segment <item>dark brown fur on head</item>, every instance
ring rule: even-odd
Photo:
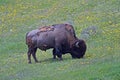
[[[85,54],[87,47],[85,41],[81,39],[80,39],[73,44],[73,48],[71,49],[73,49],[72,54],[73,58],[82,58]]]

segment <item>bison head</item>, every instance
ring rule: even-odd
[[[73,59],[74,58],[82,58],[84,55],[86,51],[86,47],[87,49],[85,41],[80,39],[76,41],[73,45],[71,53]]]

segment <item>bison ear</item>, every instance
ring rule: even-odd
[[[78,40],[75,44],[76,47],[79,48],[79,42]]]

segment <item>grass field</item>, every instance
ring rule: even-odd
[[[120,80],[120,0],[0,0],[0,80]],[[40,63],[36,64],[32,58],[32,64],[28,64],[27,61],[27,47],[25,43],[25,36],[28,31],[38,28],[39,26],[56,24],[60,23],[64,23],[68,22],[72,24],[73,25],[76,32],[77,37],[81,38],[81,32],[88,27],[92,26],[96,26],[98,30],[96,34],[92,35],[86,40],[87,46],[87,51],[84,58],[82,59],[72,59],[70,55],[69,54],[63,55],[63,61],[56,60],[52,60],[52,54],[51,50],[49,50],[45,52],[38,50],[37,53],[37,58],[42,62]]]

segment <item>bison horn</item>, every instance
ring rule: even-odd
[[[79,48],[79,42],[76,42],[75,46]]]

